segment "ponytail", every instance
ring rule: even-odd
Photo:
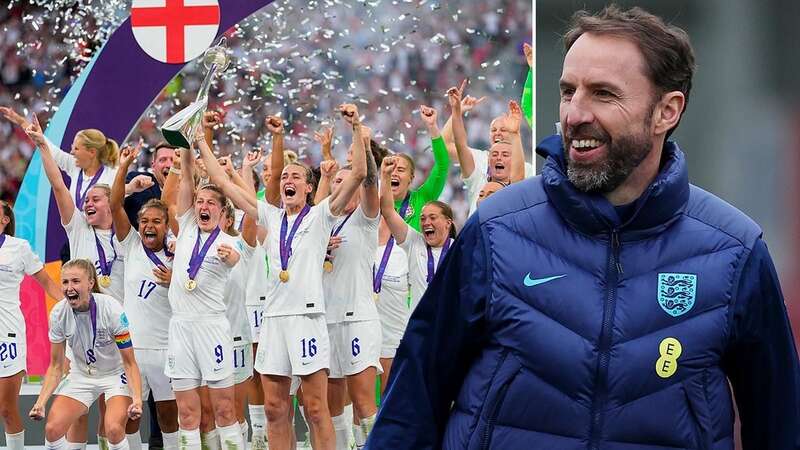
[[[101,163],[110,167],[114,168],[117,166],[119,158],[119,147],[115,140],[107,137],[105,145],[105,149],[100,153],[99,158]]]
[[[80,139],[85,146],[96,151],[96,156],[100,164],[114,168],[117,166],[119,157],[119,148],[117,142],[103,134],[100,130],[94,129],[85,129],[78,132],[76,137]]]
[[[11,236],[14,236],[15,230],[15,218],[14,214],[13,209],[7,202],[0,200],[0,209],[2,207],[3,215],[9,218],[9,221],[4,230],[4,234]]]

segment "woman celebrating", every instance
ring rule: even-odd
[[[114,232],[110,207],[110,189],[108,185],[96,184],[87,190],[83,198],[77,199],[82,201],[83,208],[76,208],[76,203],[65,184],[48,145],[47,145],[38,120],[34,114],[34,120],[26,131],[31,140],[39,146],[44,170],[51,184],[63,227],[66,231],[72,258],[87,258],[95,264],[100,292],[112,296],[121,303],[124,297],[124,262],[114,243]]]
[[[51,395],[56,394],[45,427],[45,449],[62,450],[67,448],[66,431],[80,417],[86,414],[91,405],[104,393],[106,401],[105,429],[111,450],[129,449],[125,433],[125,424],[128,419],[138,419],[141,414],[141,380],[132,348],[127,319],[120,304],[113,297],[98,293],[96,272],[92,263],[84,259],[74,259],[64,265],[61,272],[63,299],[54,306],[50,313],[49,336],[51,343],[51,357],[40,394],[29,415],[36,421],[45,418],[45,406]],[[68,377],[61,381],[67,342],[72,349],[74,357]]]
[[[220,225],[223,220],[223,207],[228,201],[215,185],[201,185],[195,194],[194,171],[194,152],[185,149],[180,152],[181,162],[181,174],[176,210],[179,229],[173,265],[173,273],[168,295],[173,315],[170,321],[166,374],[171,378],[180,416],[180,438],[186,448],[200,450],[200,417],[201,405],[199,389],[203,381],[207,383],[218,432],[224,448],[231,450],[242,449],[244,445],[234,410],[233,342],[229,323],[225,315],[226,308],[224,297],[231,270],[239,260],[240,254],[234,249],[236,240],[220,230]],[[205,144],[202,134],[198,133],[194,142]]]
[[[117,173],[112,190],[111,209],[120,250],[128,262],[125,266],[124,309],[130,323],[129,327],[136,359],[141,370],[142,386],[142,398],[148,398],[151,392],[156,403],[156,415],[164,440],[164,449],[176,450],[179,445],[177,407],[169,378],[164,373],[167,357],[169,323],[172,312],[167,296],[172,272],[172,254],[167,248],[166,243],[169,221],[169,216],[166,204],[156,199],[151,199],[142,206],[138,213],[139,230],[133,229],[123,205],[124,184],[128,168],[138,155],[140,147],[126,148],[121,151],[120,169]],[[128,422],[126,432],[130,444],[134,447],[142,445],[139,433],[139,420]]]
[[[78,209],[82,209],[84,201],[88,192],[94,185],[99,184],[111,185],[115,177],[118,154],[118,147],[115,141],[106,137],[101,131],[94,129],[83,129],[76,134],[72,144],[70,153],[60,150],[47,137],[41,142],[35,142],[42,151],[47,150],[55,161],[58,167],[70,177],[69,193]],[[26,131],[34,124],[8,107],[0,107],[0,114]]]
[[[0,200],[0,416],[4,425],[7,447],[12,450],[22,450],[24,446],[24,430],[18,407],[19,392],[26,367],[26,335],[25,322],[20,307],[20,287],[25,274],[33,276],[49,296],[55,299],[61,298],[62,294],[56,283],[48,276],[41,262],[26,240],[14,237],[15,225],[13,209],[5,202]]]
[[[381,212],[397,244],[407,252],[409,267],[409,276],[411,291],[411,311],[413,311],[421,298],[455,237],[455,229],[452,210],[447,204],[437,201],[430,202],[423,207],[421,217],[422,234],[415,230],[403,220],[395,210],[392,202],[390,181],[396,168],[398,157],[386,157],[381,170]]]
[[[293,432],[289,422],[291,376],[298,376],[302,379],[305,410],[311,421],[314,449],[333,450],[335,438],[327,403],[327,372],[330,352],[322,284],[322,275],[327,245],[334,225],[366,176],[365,159],[356,157],[351,172],[340,188],[327,199],[312,207],[309,200],[313,190],[313,175],[305,165],[295,163],[281,169],[283,161],[282,141],[283,123],[279,117],[272,116],[267,119],[267,126],[273,135],[272,168],[281,172],[279,193],[284,208],[277,208],[265,202],[256,202],[256,198],[231,183],[226,183],[224,172],[207,146],[199,145],[212,181],[220,183],[236,205],[250,215],[258,217],[259,224],[268,228],[270,270],[278,273],[279,282],[273,285],[264,308],[264,317],[255,367],[262,375],[268,426],[268,441],[271,449],[286,450],[290,449]],[[352,111],[354,136],[360,136],[360,124],[357,111]]]

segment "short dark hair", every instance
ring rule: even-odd
[[[9,203],[0,199],[0,209],[1,207],[5,216],[9,217],[9,223],[5,226],[4,234],[11,236],[15,236],[15,217],[13,209]]]
[[[165,202],[158,198],[152,198],[143,204],[137,213],[137,221],[140,219],[142,214],[148,209],[156,209],[160,211],[163,215],[165,219],[165,223],[169,225],[169,213],[168,206]]]
[[[153,152],[153,154],[157,154],[158,151],[163,148],[167,148],[173,150],[180,148],[176,146],[174,146],[164,141],[159,141],[155,146]]]
[[[569,28],[564,37],[565,49],[569,50],[579,37],[586,33],[601,35],[609,35],[627,39],[637,45],[643,56],[645,73],[656,88],[655,96],[659,97],[667,92],[676,91],[683,92],[685,99],[684,112],[688,102],[692,84],[692,78],[696,69],[695,56],[688,34],[681,28],[666,23],[660,18],[639,7],[635,7],[625,10],[613,4],[606,7],[598,13],[593,15],[584,10],[577,11],[572,17]],[[667,132],[666,137],[670,136],[679,123]]]

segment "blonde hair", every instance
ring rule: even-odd
[[[111,193],[111,187],[107,184],[101,183],[97,183],[90,188],[90,190],[95,189],[100,189],[108,198],[110,201]]]
[[[112,167],[116,167],[118,162],[119,154],[119,149],[118,144],[114,140],[107,137],[100,130],[94,129],[84,129],[77,133],[76,137],[85,147],[96,150],[96,156],[100,163]]]
[[[291,150],[284,150],[284,166],[292,164],[298,161],[298,157],[297,153]]]
[[[92,293],[100,293],[99,286],[97,279],[96,270],[94,264],[87,259],[79,258],[77,259],[73,259],[69,261],[62,266],[62,274],[65,269],[76,268],[80,269],[86,273],[92,283]]]

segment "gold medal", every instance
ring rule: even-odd
[[[196,281],[192,279],[189,279],[185,284],[185,288],[190,292],[196,289],[197,285]]]
[[[323,265],[323,267],[324,271],[329,273],[333,271],[334,266],[332,262],[328,260],[326,260]]]
[[[375,292],[373,292],[373,298],[376,303],[379,301],[379,293]]]
[[[289,278],[289,274],[288,270],[281,270],[280,274],[279,272],[279,277],[280,281],[284,283],[288,282]]]
[[[101,275],[99,278],[99,285],[104,288],[106,288],[110,287],[111,283],[111,277],[108,275]]]

